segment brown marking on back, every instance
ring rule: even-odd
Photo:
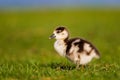
[[[100,54],[96,47],[91,43],[89,41],[90,46],[94,51],[95,49],[95,53],[99,56],[100,56]],[[91,50],[91,52],[92,52],[92,51]]]
[[[91,51],[87,53],[89,55],[92,51],[93,50],[95,50],[95,52],[99,57],[100,55],[100,54],[96,47],[91,43],[90,42],[83,39],[80,40],[82,40],[86,43],[90,44],[91,49]]]
[[[92,54],[91,53],[94,49],[92,47],[91,49],[88,53],[86,50],[87,54],[88,55]]]
[[[84,43],[86,43],[82,40],[80,40],[80,41],[73,44],[76,46],[78,46],[79,50],[78,49],[79,54],[81,52],[83,52],[84,48],[83,50],[84,46]]]
[[[99,56],[100,56],[100,53],[99,52],[93,44],[83,39],[79,38],[73,38],[68,40],[67,38],[66,43],[67,45],[66,54],[69,54],[69,52],[72,46],[72,42],[76,41],[74,40],[80,39],[80,41],[79,42],[75,42],[74,45],[79,47],[78,53],[79,52],[80,53],[84,51],[84,46],[85,43],[89,44],[91,48],[90,52],[85,51],[87,54],[87,55],[91,55],[90,54],[94,48],[96,54]]]
[[[70,39],[66,42],[67,46],[66,50],[66,54],[69,54],[70,49],[72,46],[72,42],[76,40],[77,39],[79,38],[72,38],[74,39]]]

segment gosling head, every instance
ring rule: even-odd
[[[48,38],[51,39],[55,38],[57,40],[64,40],[68,38],[69,36],[69,34],[66,28],[64,27],[60,27],[56,28],[53,32],[53,34]]]

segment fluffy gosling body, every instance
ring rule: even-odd
[[[59,54],[60,55],[66,57],[67,59],[71,61],[77,65],[76,68],[79,68],[79,65],[85,65],[89,63],[93,58],[99,58],[100,56],[100,55],[97,49],[89,42],[83,39],[79,38],[73,38],[69,39],[69,34],[68,30],[64,27],[60,27],[56,28],[53,32],[54,33],[50,36],[50,40],[51,39],[55,38],[56,40],[54,44],[55,51],[56,50]]]

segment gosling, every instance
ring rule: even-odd
[[[69,39],[69,34],[68,30],[64,27],[60,27],[56,28],[53,32],[53,34],[48,38],[51,39],[55,38],[56,40],[54,44],[54,46],[55,50],[59,53],[58,54],[65,57],[69,60],[75,64],[76,64],[76,68],[78,69],[80,65],[84,66],[90,62],[93,58],[100,58],[100,54],[94,45],[89,42],[83,39],[79,38],[73,38]]]

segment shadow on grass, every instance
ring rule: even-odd
[[[74,65],[71,65],[63,63],[51,63],[49,64],[43,64],[40,66],[45,67],[49,67],[53,69],[68,70],[72,70],[76,68],[75,67]]]
[[[52,69],[58,69],[67,70],[71,70],[75,69],[75,66],[67,64],[59,63],[51,63],[50,66]]]

